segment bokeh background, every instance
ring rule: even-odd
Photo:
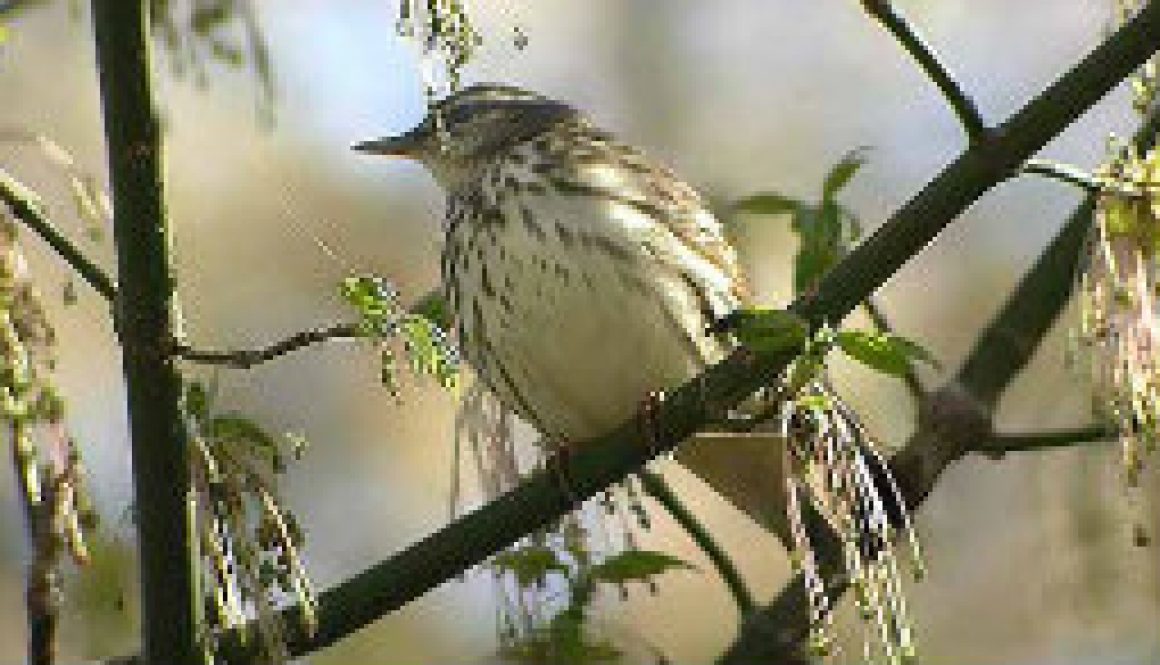
[[[407,128],[424,114],[418,52],[395,34],[397,3],[392,0],[285,0],[257,2],[278,88],[273,124],[263,121],[254,76],[209,62],[204,77],[173,75],[162,52],[156,79],[168,144],[169,204],[187,333],[199,347],[251,347],[346,315],[334,287],[350,271],[372,271],[392,276],[410,298],[426,293],[437,282],[439,192],[417,165],[382,162],[351,154],[350,142]],[[871,146],[871,161],[842,197],[873,227],[962,149],[964,136],[942,100],[895,43],[850,0],[534,0],[499,0],[467,4],[486,42],[467,80],[513,81],[570,101],[672,166],[712,197],[723,200],[767,189],[813,197],[827,168],[851,147]],[[910,591],[925,663],[1139,663],[1160,661],[1158,550],[1132,546],[1115,447],[1105,444],[1003,460],[969,459],[950,468],[916,520],[929,554],[930,578]],[[246,411],[273,430],[302,432],[314,445],[284,486],[309,535],[308,557],[321,587],[378,561],[447,522],[454,400],[427,382],[406,384],[400,403],[379,386],[375,353],[356,345],[333,343],[248,371],[218,373],[222,405]],[[79,283],[79,303],[67,307],[59,296],[67,273],[31,236],[27,244],[60,332],[59,379],[70,404],[70,425],[83,443],[106,534],[93,574],[70,579],[63,663],[122,653],[134,646],[129,469],[119,357],[104,302]],[[1056,183],[1022,179],[998,187],[885,286],[881,301],[902,332],[925,343],[951,373],[1010,288],[1078,200],[1076,192]],[[990,118],[1002,119],[1106,35],[1112,0],[906,0],[897,4],[922,27]],[[0,129],[41,133],[70,150],[85,171],[105,173],[90,24],[85,3],[55,0],[19,12],[0,51]],[[446,585],[319,656],[313,662],[480,663],[494,660],[493,596],[484,574]],[[612,631],[638,661],[659,650],[675,663],[710,663],[736,635],[737,613],[719,579],[708,572],[668,574],[655,597],[643,591],[600,603]],[[1059,329],[1007,395],[998,422],[1011,431],[1084,424],[1091,418],[1082,381],[1065,365],[1066,331]],[[788,579],[786,555],[771,537],[671,463],[660,467],[735,556],[760,598],[771,598]],[[23,659],[22,567],[26,554],[11,472],[0,473],[0,664]],[[758,293],[769,304],[786,301],[793,242],[783,219],[735,219],[730,229]],[[836,380],[886,444],[902,442],[912,426],[915,411],[901,386],[840,363]],[[1123,87],[1048,147],[1048,156],[1090,167],[1102,161],[1109,132],[1129,136],[1135,124]],[[40,191],[63,227],[82,236],[62,176],[29,146],[0,144],[0,165]],[[709,572],[708,563],[657,509],[646,545],[671,550]],[[857,626],[846,620],[846,658],[858,659]],[[111,267],[110,247],[80,240],[93,256]],[[525,49],[514,47],[516,27],[530,37]]]

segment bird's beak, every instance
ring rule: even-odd
[[[397,136],[385,137],[356,143],[351,146],[352,150],[369,154],[393,156],[412,157],[418,152],[422,143],[422,136],[418,131],[414,130]]]

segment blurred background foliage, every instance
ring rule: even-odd
[[[407,128],[425,112],[418,50],[397,37],[397,1],[173,2],[158,0],[158,90],[168,143],[169,197],[182,302],[191,342],[203,347],[252,347],[347,314],[334,285],[351,272],[389,274],[407,300],[426,294],[437,278],[439,195],[417,165],[362,159],[347,150],[351,142]],[[468,7],[483,41],[465,81],[513,81],[570,101],[675,168],[715,200],[728,201],[769,189],[812,201],[827,170],[854,146],[871,146],[867,163],[842,193],[842,203],[871,228],[961,149],[961,129],[933,87],[854,0],[496,1]],[[911,590],[922,656],[929,663],[1134,663],[1160,660],[1160,593],[1155,548],[1133,547],[1114,445],[1106,444],[1027,456],[966,460],[947,473],[916,519],[928,551],[929,577]],[[221,372],[219,399],[277,431],[301,431],[316,446],[284,479],[284,491],[310,537],[306,556],[322,588],[443,525],[451,479],[454,398],[427,381],[404,385],[401,405],[379,382],[377,356],[364,348],[335,343],[245,372]],[[133,649],[135,635],[126,430],[119,362],[105,303],[78,283],[76,304],[66,304],[67,272],[31,238],[28,258],[47,298],[59,336],[59,384],[70,405],[70,426],[86,444],[91,486],[104,520],[91,571],[72,575],[63,633],[65,662]],[[928,382],[952,371],[1019,275],[1058,227],[1080,194],[1056,183],[1024,178],[990,194],[885,287],[881,301],[901,333],[920,341],[940,359],[942,370],[921,369]],[[899,0],[992,119],[1004,117],[1099,41],[1113,11],[1110,0]],[[0,133],[43,134],[72,153],[77,168],[103,177],[102,135],[87,4],[72,0],[0,1]],[[373,657],[398,662],[490,662],[495,649],[493,597],[485,574],[450,583],[312,660],[321,663]],[[612,637],[639,660],[659,649],[675,663],[710,662],[733,639],[737,614],[725,587],[710,573],[662,578],[657,597],[643,591],[597,599]],[[998,422],[1007,431],[1084,424],[1091,418],[1085,387],[1065,365],[1066,333],[1060,328],[1006,397]],[[771,597],[788,578],[786,557],[777,542],[672,464],[660,468],[733,553],[759,598]],[[788,219],[738,216],[729,225],[762,304],[780,304],[791,291],[793,242]],[[11,473],[0,475],[0,662],[21,662],[23,529]],[[841,362],[835,378],[883,442],[901,442],[915,420],[903,385]],[[1050,145],[1051,157],[1090,167],[1103,160],[1108,132],[1129,136],[1135,119],[1126,85]],[[28,143],[4,142],[0,147],[3,166],[40,192],[61,225],[81,239],[87,225],[71,203],[70,180]],[[644,544],[711,569],[685,536],[657,510]],[[100,240],[81,240],[90,254],[111,267],[110,247]],[[1154,469],[1144,479],[1150,498],[1160,489]],[[844,605],[846,633],[859,633]],[[1160,527],[1150,504],[1147,523]]]

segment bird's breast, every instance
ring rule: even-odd
[[[648,240],[656,222],[638,207],[601,197],[532,186],[509,188],[502,193],[484,188],[474,195],[451,201],[443,268],[449,302],[457,316],[458,336],[467,360],[504,404],[552,439],[578,441],[599,435],[631,417],[651,392],[677,386],[723,355],[721,343],[705,334],[705,294],[695,281],[657,260]]]

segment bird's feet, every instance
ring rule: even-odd
[[[665,393],[661,391],[650,391],[641,402],[638,412],[638,419],[642,437],[651,458],[657,456],[662,450],[662,446],[659,416],[660,410],[665,400]]]

